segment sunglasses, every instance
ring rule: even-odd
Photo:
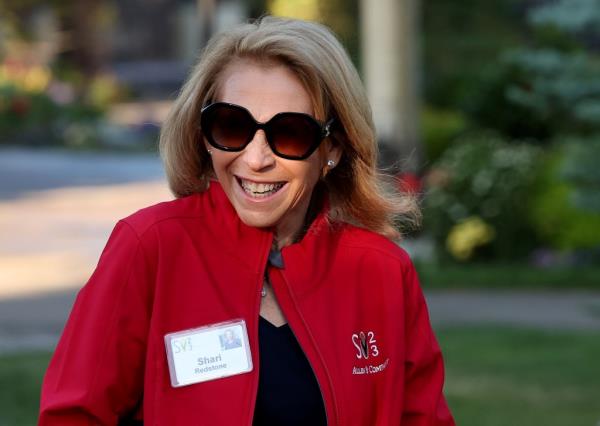
[[[221,102],[217,102],[202,108],[200,116],[200,124],[203,135],[213,147],[224,151],[235,152],[241,151],[252,141],[257,130],[262,129],[265,133],[267,142],[274,154],[285,159],[296,160],[302,160],[308,158],[316,149],[325,137],[329,136],[333,118],[323,125],[309,114],[294,112],[282,112],[275,115],[268,121],[264,123],[257,122],[247,109],[238,105]]]

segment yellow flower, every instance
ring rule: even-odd
[[[91,83],[87,95],[87,100],[93,105],[100,108],[106,108],[112,102],[118,98],[120,94],[120,88],[117,80],[112,74],[102,74],[95,77]]]
[[[268,9],[272,15],[289,17],[308,20],[318,20],[320,16],[318,0],[270,0],[268,3]]]
[[[37,66],[29,69],[24,75],[23,79],[21,83],[24,89],[29,92],[43,92],[47,87],[51,79],[51,72],[45,67]]]
[[[489,243],[495,239],[495,229],[477,216],[472,216],[465,219],[451,228],[446,240],[446,246],[449,252],[458,260],[465,261],[472,257],[474,250],[478,247]]]
[[[3,63],[0,67],[0,84],[5,83],[11,84],[27,92],[43,92],[47,87],[52,77],[50,70],[46,67],[42,66],[37,66],[29,67],[21,65],[15,66],[9,66]]]

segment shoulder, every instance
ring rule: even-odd
[[[408,253],[396,243],[381,235],[363,228],[348,224],[344,224],[338,234],[336,252],[329,257],[334,262],[337,275],[343,277],[341,281],[346,289],[349,282],[357,282],[359,286],[364,286],[371,293],[374,288],[382,299],[399,297],[403,300],[414,297],[420,293],[420,286],[417,271]]]
[[[171,220],[179,220],[187,218],[196,218],[202,215],[200,198],[205,194],[194,194],[189,196],[163,202],[141,209],[127,217],[123,218],[120,222],[127,224],[138,236],[142,236],[147,231],[159,223]]]
[[[356,256],[392,266],[399,266],[403,271],[414,268],[412,262],[408,253],[395,242],[381,235],[369,230],[348,224],[344,224],[340,236],[340,247],[352,253]]]
[[[139,237],[150,229],[166,222],[170,222],[177,221],[182,222],[191,219],[201,219],[205,225],[211,224],[217,226],[223,225],[219,222],[234,220],[235,212],[229,202],[224,192],[218,183],[212,182],[210,186],[206,191],[196,193],[169,201],[160,203],[144,208],[121,220],[132,228]],[[216,210],[220,213],[218,215],[214,214]]]

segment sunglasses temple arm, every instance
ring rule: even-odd
[[[331,133],[330,128],[333,123],[334,123],[335,119],[333,118],[326,123],[323,129],[323,137],[328,137],[330,134]]]

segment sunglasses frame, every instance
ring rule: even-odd
[[[274,154],[282,158],[290,160],[303,160],[307,158],[314,152],[324,139],[330,135],[330,128],[335,119],[331,119],[325,123],[321,123],[309,114],[296,112],[281,112],[276,114],[266,122],[262,123],[257,121],[250,112],[249,110],[239,105],[225,102],[214,102],[202,108],[200,114],[200,126],[202,133],[212,147],[217,149],[230,152],[239,152],[245,149],[248,144],[253,140],[257,131],[261,129],[265,132],[267,143]],[[312,141],[304,154],[300,156],[295,156],[282,153],[278,151],[273,140],[269,128],[273,121],[279,119],[290,116],[300,116],[307,119],[317,127],[320,131],[317,137]],[[254,128],[244,143],[239,147],[227,147],[216,142],[210,133],[206,129],[210,128],[205,122],[210,116],[210,111],[223,107],[228,107],[243,111],[248,115],[254,124]]]

